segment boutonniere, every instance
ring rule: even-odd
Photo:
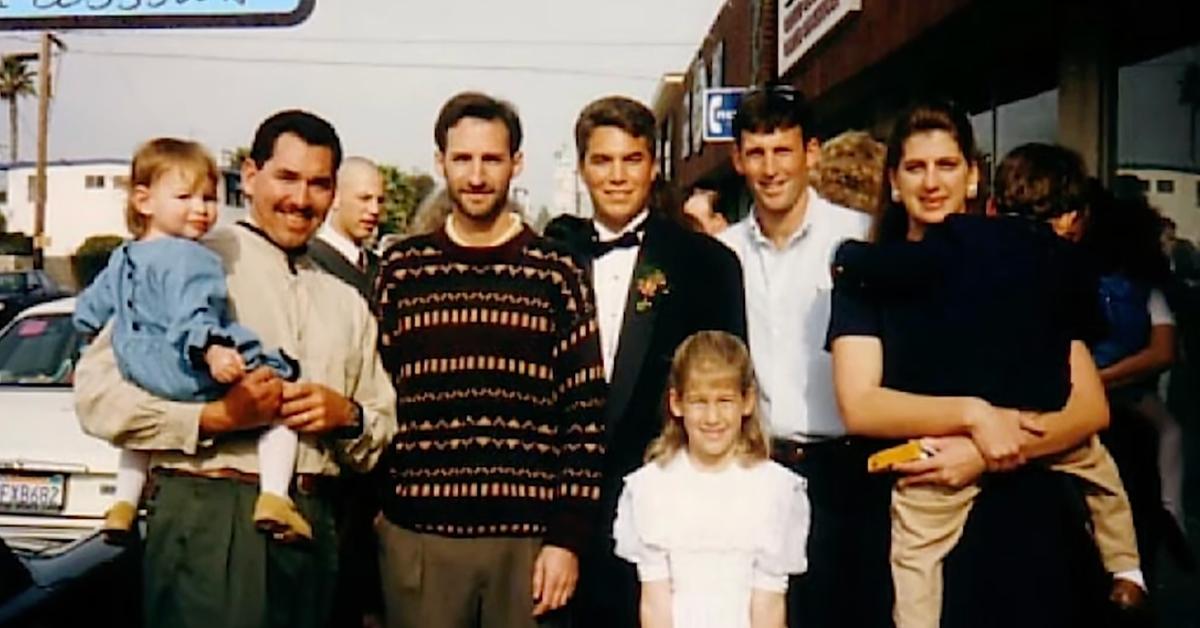
[[[650,310],[660,295],[669,294],[670,290],[665,273],[659,268],[648,265],[642,265],[638,270],[635,280],[635,284],[638,295],[638,299],[635,305],[635,309],[639,314]]]

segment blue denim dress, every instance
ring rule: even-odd
[[[249,370],[266,365],[291,382],[299,376],[299,363],[281,351],[265,351],[254,332],[230,320],[224,271],[219,257],[197,242],[182,238],[166,237],[142,242],[136,241],[121,246],[113,252],[106,267],[78,298],[73,319],[75,326],[84,333],[95,334],[114,316],[113,347],[122,376],[160,398],[182,401],[209,401],[220,397],[225,387],[211,378],[203,353],[212,344],[233,347],[239,351]]]

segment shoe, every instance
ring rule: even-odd
[[[127,501],[117,501],[106,511],[104,522],[102,528],[106,533],[110,532],[115,533],[128,533],[132,531],[133,525],[137,515],[137,506]]]
[[[290,543],[302,540],[312,540],[313,536],[310,524],[305,519],[296,508],[294,503],[289,497],[264,492],[259,495],[256,501],[253,517],[255,528],[270,533],[275,540],[285,543]]]
[[[104,521],[101,527],[101,531],[103,538],[107,543],[117,545],[128,545],[133,543],[137,538],[134,524],[137,517],[137,505],[124,501],[117,501],[106,511]]]
[[[1124,578],[1115,578],[1113,584],[1109,599],[1121,612],[1133,612],[1140,611],[1145,608],[1148,596],[1145,590],[1138,584]]]

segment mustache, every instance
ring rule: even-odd
[[[290,208],[284,207],[277,207],[276,212],[284,214],[297,214],[306,219],[312,219],[317,217],[317,212],[313,207],[309,206]]]

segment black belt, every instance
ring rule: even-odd
[[[772,459],[784,465],[794,465],[819,452],[829,450],[841,445],[846,445],[850,441],[845,437],[835,437],[826,439],[803,442],[787,439],[771,439],[770,443]]]

